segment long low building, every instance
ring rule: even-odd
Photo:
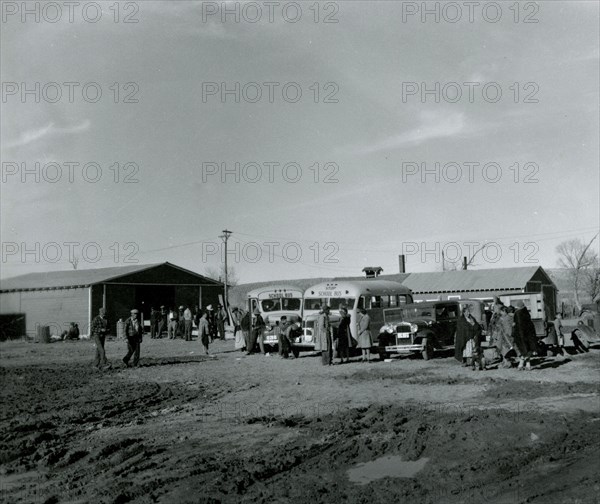
[[[519,267],[473,270],[462,270],[438,272],[423,272],[388,274],[380,274],[377,278],[399,282],[412,290],[415,301],[466,299],[480,299],[486,301],[491,300],[495,295],[513,293],[541,293],[549,306],[556,306],[558,289],[550,277],[540,265],[530,267]],[[231,289],[231,296],[240,303],[245,299],[245,293],[253,288],[269,284],[288,283],[303,288],[329,280],[349,280],[364,279],[365,275],[361,276],[288,280],[265,282],[237,286]],[[364,268],[379,274],[381,268]]]
[[[2,330],[2,338],[35,334],[38,326],[49,326],[51,334],[61,334],[73,322],[78,324],[82,335],[88,334],[90,322],[101,307],[106,307],[112,333],[116,331],[116,321],[121,318],[125,319],[133,307],[139,309],[145,319],[149,320],[151,307],[158,308],[162,305],[173,308],[182,305],[205,307],[209,304],[216,304],[224,294],[224,284],[173,264],[166,262],[157,264],[124,266],[95,269],[32,273],[7,279],[0,282],[0,318]]]

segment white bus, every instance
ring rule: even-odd
[[[410,289],[397,282],[377,279],[362,279],[349,281],[333,281],[321,283],[310,287],[304,292],[303,335],[294,345],[294,354],[298,355],[299,351],[314,350],[315,325],[320,307],[326,305],[330,307],[330,319],[335,329],[339,323],[339,308],[345,305],[351,318],[351,333],[356,339],[358,334],[356,325],[358,309],[365,308],[371,319],[371,328],[374,346],[376,346],[378,332],[384,321],[383,310],[397,307],[413,302],[412,294]]]
[[[296,321],[301,319],[303,308],[303,292],[300,288],[290,285],[274,284],[254,289],[247,293],[247,298],[252,314],[257,307],[267,327],[264,337],[264,344],[273,347],[278,344],[275,328],[279,325],[280,320],[282,316],[286,316],[288,320]]]

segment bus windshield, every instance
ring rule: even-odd
[[[299,311],[301,308],[301,299],[295,298],[281,298],[277,299],[270,299],[261,301],[261,306],[262,312],[268,313],[269,312],[280,311],[284,310],[289,311]]]
[[[326,300],[324,300],[320,298],[305,298],[304,303],[304,309],[307,310],[318,310],[325,301]]]
[[[349,310],[353,310],[355,305],[356,299],[354,298],[329,298],[329,305],[332,310],[339,310],[342,306]]]

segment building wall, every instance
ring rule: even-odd
[[[444,301],[448,300],[475,299],[483,300],[484,301],[493,299],[493,297],[499,294],[499,292],[490,290],[491,291],[465,292],[435,293],[429,293],[425,294],[413,292],[413,297],[415,301],[431,301],[440,300]],[[515,293],[522,292],[522,289],[520,290],[509,291]]]
[[[89,326],[88,317],[89,288],[76,288],[72,289],[61,289],[42,291],[30,291],[0,294],[0,314],[20,313],[25,315],[25,326],[27,335],[33,337],[37,334],[37,326],[44,325],[50,326],[50,335],[59,335],[68,328],[71,322],[76,322],[79,326],[81,334],[87,334]]]

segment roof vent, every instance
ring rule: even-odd
[[[363,268],[362,272],[365,273],[366,278],[375,278],[380,275],[383,270],[383,268],[379,266],[373,267],[372,266],[368,266],[368,267]]]

